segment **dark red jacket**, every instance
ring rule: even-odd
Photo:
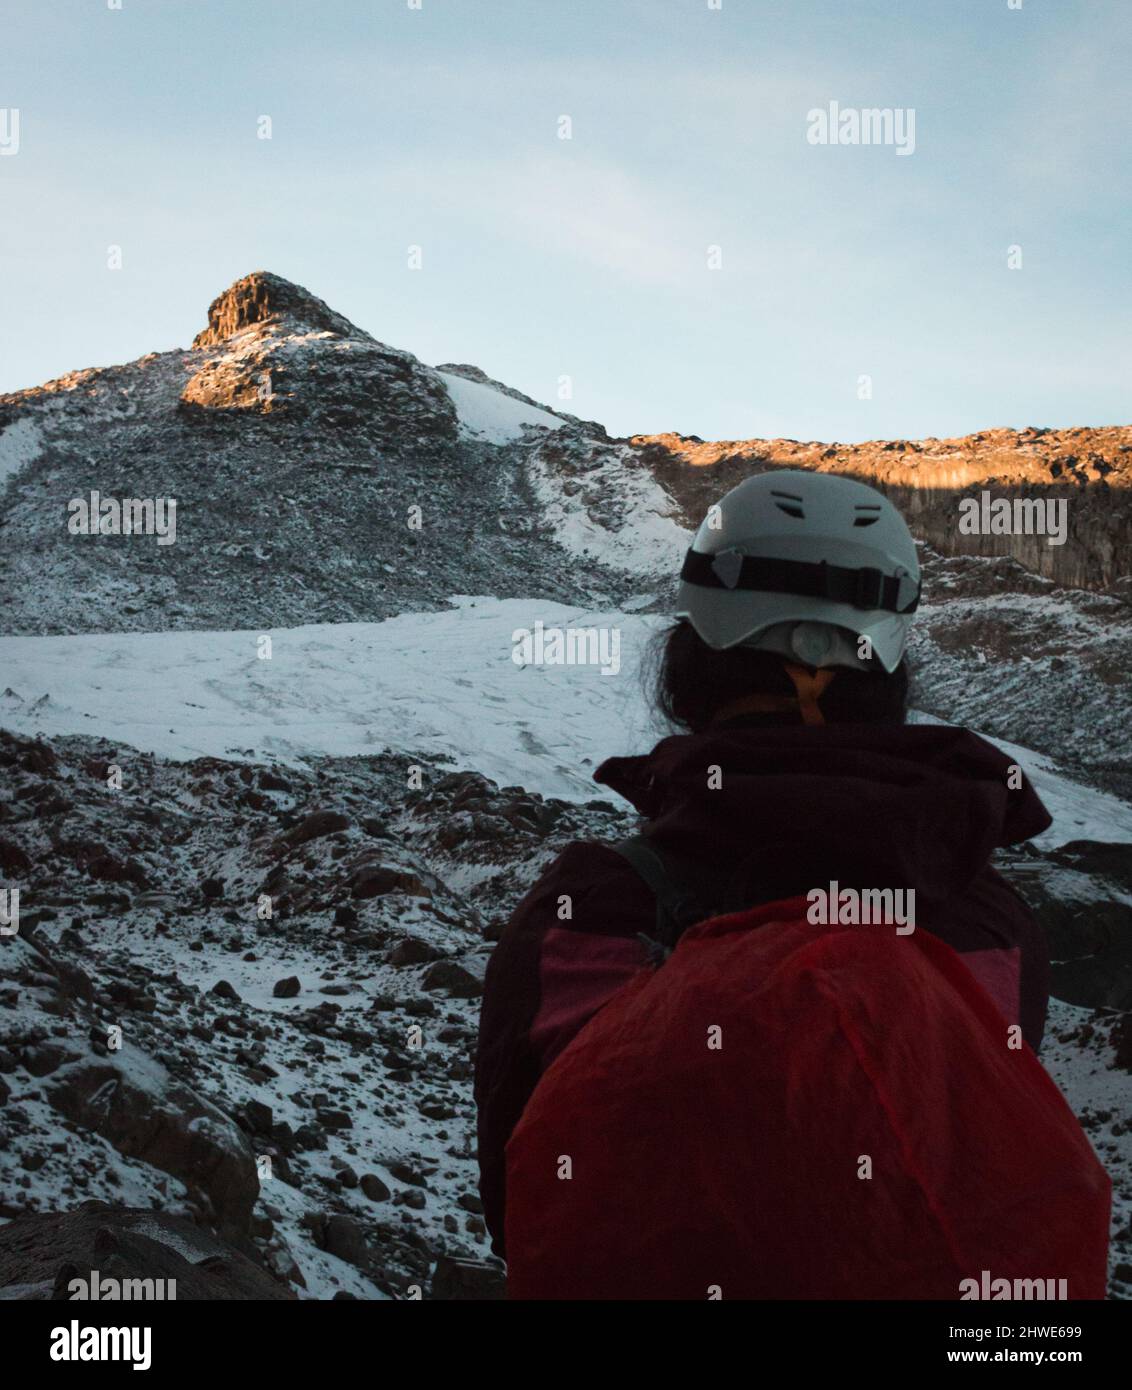
[[[646,831],[658,846],[720,867],[721,875],[745,864],[758,902],[791,896],[837,881],[841,887],[915,889],[917,930],[929,930],[961,955],[1009,1022],[1018,1022],[1030,1047],[1039,1047],[1047,1008],[1049,967],[1045,938],[1026,904],[988,864],[994,849],[1026,840],[1048,827],[1051,818],[1027,781],[1011,790],[1011,761],[970,731],[948,726],[854,726],[772,727],[741,719],[695,734],[667,737],[649,755],[609,759],[594,777],[621,794],[647,819]],[[544,1069],[612,995],[646,963],[641,934],[652,935],[657,917],[651,893],[620,853],[598,843],[574,843],[555,860],[518,906],[489,962],[482,1009],[475,1086],[479,1118],[480,1191],[494,1250],[504,1254],[505,1146]]]

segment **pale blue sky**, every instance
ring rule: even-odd
[[[770,435],[840,440],[954,434],[999,425],[1119,424],[1130,420],[1128,72],[1132,69],[1132,3],[1120,0],[954,0],[721,0],[552,0],[364,0],[121,0],[0,0],[0,108],[20,108],[20,151],[0,162],[0,391],[190,343],[213,296],[249,269],[270,269],[303,284],[377,337],[432,362],[466,361],[552,405],[560,374],[574,378],[573,411],[621,433],[675,429],[717,439]],[[805,113],[836,99],[843,106],[915,108],[917,150],[810,146]],[[109,244],[123,247],[123,270],[105,268]],[[423,270],[406,268],[408,245],[423,247]],[[272,141],[256,139],[257,117],[272,117]],[[1023,269],[1007,270],[1009,245],[1022,245]],[[858,400],[859,375],[872,375],[873,400]],[[707,247],[722,247],[723,269],[707,269]],[[573,118],[573,140],[557,138],[561,114]]]

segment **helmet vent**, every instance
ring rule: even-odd
[[[772,491],[772,495],[778,508],[786,514],[798,519],[804,519],[803,501],[801,497],[781,491]]]
[[[880,518],[880,505],[864,504],[859,504],[855,509],[858,514],[854,519],[854,526],[859,527],[872,525]]]

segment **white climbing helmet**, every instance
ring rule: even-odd
[[[844,476],[797,470],[775,470],[748,478],[713,506],[697,532],[682,569],[675,616],[686,618],[706,644],[718,650],[742,645],[779,653],[811,667],[871,668],[861,638],[868,638],[873,653],[887,672],[895,671],[904,653],[911,617],[920,602],[921,574],[915,543],[901,513],[880,491]]]

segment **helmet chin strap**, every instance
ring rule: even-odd
[[[786,662],[783,666],[795,687],[796,695],[754,694],[737,698],[723,706],[715,715],[715,723],[746,713],[800,712],[803,723],[813,725],[825,723],[818,701],[837,673],[835,667],[811,671],[802,666]]]

